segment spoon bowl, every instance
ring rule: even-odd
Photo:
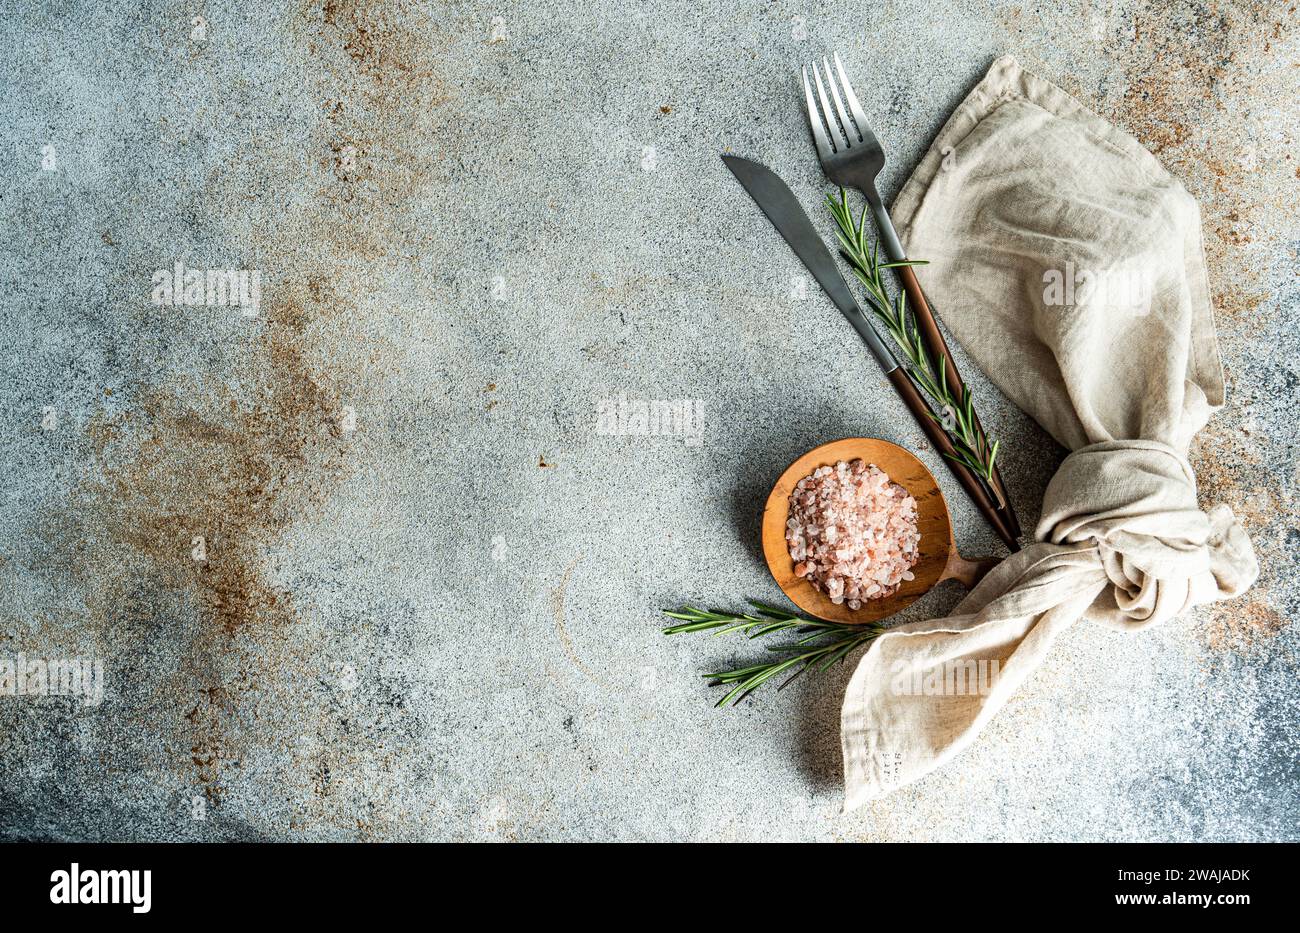
[[[846,438],[822,445],[802,455],[783,472],[768,497],[762,524],[762,541],[766,562],[780,588],[801,610],[821,619],[853,624],[874,622],[902,610],[944,580],[955,579],[970,589],[999,561],[994,559],[968,560],[959,554],[954,540],[950,515],[939,486],[924,464],[908,450],[887,441],[871,438]],[[920,539],[918,562],[910,569],[915,579],[905,582],[888,598],[863,600],[859,609],[850,609],[846,603],[836,604],[823,592],[815,589],[807,579],[796,576],[785,537],[790,508],[790,496],[795,484],[818,468],[856,459],[875,465],[915,498]]]

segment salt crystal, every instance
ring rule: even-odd
[[[874,465],[858,460],[821,467],[799,481],[791,498],[786,538],[797,576],[805,577],[816,589],[825,591],[835,605],[848,601],[849,609],[858,609],[862,599],[878,599],[894,594],[902,583],[915,579],[910,569],[919,559],[919,539],[915,499]]]

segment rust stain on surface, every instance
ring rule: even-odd
[[[1256,648],[1276,637],[1289,622],[1261,596],[1248,595],[1239,600],[1226,604],[1217,605],[1210,610],[1208,620],[1201,628],[1199,632],[1204,644],[1212,651],[1245,651]]]
[[[1247,432],[1216,421],[1201,431],[1188,454],[1198,480],[1198,494],[1203,506],[1221,503],[1230,507],[1261,557],[1263,573],[1250,592],[1241,598],[1207,606],[1208,621],[1197,631],[1203,643],[1212,651],[1247,650],[1278,634],[1289,623],[1270,603],[1273,585],[1266,555],[1280,543],[1287,529],[1300,526],[1300,508],[1293,493],[1280,489],[1272,480],[1260,450]]]
[[[1292,33],[1298,26],[1293,11],[1270,3],[1148,4],[1134,18],[1133,41],[1126,46],[1127,83],[1120,99],[1107,101],[1105,110],[1144,143],[1186,185],[1200,205],[1215,311],[1225,320],[1240,324],[1267,306],[1272,296],[1260,280],[1258,268],[1267,264],[1239,254],[1257,244],[1260,258],[1282,245],[1297,218],[1295,190],[1288,165],[1279,155],[1291,142],[1274,142],[1258,108],[1260,75],[1277,73],[1265,67],[1266,59],[1277,54],[1274,43]],[[1275,89],[1275,100],[1300,107],[1296,84],[1293,77]]]
[[[399,2],[356,2],[352,0],[327,0],[305,4],[298,27],[311,54],[312,67],[321,75],[321,116],[315,141],[319,154],[318,208],[333,222],[321,225],[320,234],[337,249],[370,261],[389,254],[396,245],[407,250],[434,248],[433,231],[407,227],[400,205],[417,200],[443,176],[442,161],[446,146],[433,143],[450,119],[443,114],[452,97],[436,64],[450,42],[422,5]]]
[[[310,516],[343,472],[347,442],[338,433],[339,403],[323,385],[323,376],[305,361],[300,339],[304,306],[292,300],[269,307],[262,339],[243,377],[251,390],[239,396],[224,385],[184,381],[140,391],[130,412],[96,420],[89,427],[97,467],[75,498],[99,522],[96,537],[129,551],[135,571],[145,570],[167,586],[191,589],[213,626],[230,636],[252,623],[282,622],[292,617],[291,596],[269,580],[264,572],[265,550],[291,522]],[[99,575],[87,582],[87,593],[105,592]]]
[[[1281,111],[1300,109],[1300,82],[1274,62],[1297,37],[1296,6],[1261,2],[1168,2],[1152,0],[1099,19],[1099,10],[1085,1],[1074,14],[1040,18],[1026,31],[1019,8],[1004,17],[1008,30],[1031,42],[1030,36],[1050,36],[1063,28],[1084,31],[1100,21],[1104,34],[1093,37],[1110,73],[1120,71],[1124,80],[1107,83],[1101,92],[1082,84],[1079,75],[1043,73],[1085,104],[1136,136],[1187,188],[1200,204],[1214,305],[1221,319],[1237,326],[1250,325],[1257,335],[1272,322],[1253,317],[1272,302],[1272,294],[1260,277],[1272,252],[1283,248],[1299,216],[1290,151],[1296,141],[1288,137],[1275,138],[1276,124],[1258,103],[1267,99]]]
[[[231,764],[243,758],[240,720],[249,717],[241,705],[257,696],[247,683],[301,677],[311,664],[293,645],[299,621],[292,592],[276,580],[272,553],[293,523],[312,520],[347,471],[350,440],[338,431],[339,404],[307,356],[301,337],[302,322],[313,314],[304,291],[303,301],[288,300],[269,306],[263,332],[241,374],[243,390],[186,380],[139,391],[129,412],[97,418],[89,427],[95,466],[73,498],[78,516],[81,559],[73,569],[95,628],[141,638],[176,612],[186,619],[180,637],[179,669],[154,687],[157,706],[184,713],[169,741],[185,751],[189,775],[213,804],[220,804]],[[245,652],[275,669],[252,677],[230,672]]]
[[[203,209],[253,234],[227,247],[265,271],[266,287],[260,315],[231,337],[217,375],[193,375],[187,366],[167,367],[126,388],[124,406],[104,407],[86,428],[91,463],[66,510],[48,523],[49,559],[76,582],[94,636],[129,653],[164,646],[168,663],[131,686],[143,694],[132,718],[161,744],[159,766],[175,773],[178,784],[221,806],[252,752],[267,748],[288,751],[302,730],[317,736],[331,751],[306,760],[290,755],[300,772],[285,775],[299,820],[316,823],[342,818],[343,807],[320,808],[302,802],[340,793],[339,763],[348,764],[353,785],[369,764],[338,744],[348,738],[319,690],[320,645],[307,627],[302,597],[280,571],[298,528],[308,529],[359,462],[363,433],[342,428],[345,406],[362,402],[359,392],[392,367],[358,315],[374,305],[376,259],[398,264],[407,256],[430,256],[435,233],[408,223],[408,206],[438,182],[439,146],[430,143],[447,92],[436,67],[443,41],[425,11],[406,3],[329,3],[308,5],[285,37],[311,59],[315,97],[323,102],[310,140],[307,196],[250,198],[247,191],[288,178],[273,138],[209,176]],[[109,753],[104,768],[122,773],[140,769],[138,750]],[[166,331],[175,323],[152,314],[150,324]],[[379,827],[385,819],[377,807],[365,825]]]

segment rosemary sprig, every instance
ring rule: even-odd
[[[931,401],[930,415],[951,438],[954,450],[951,457],[964,465],[983,480],[996,503],[1003,502],[992,477],[999,446],[998,440],[989,444],[976,427],[971,389],[964,385],[960,398],[956,398],[946,382],[946,358],[940,357],[937,363],[929,355],[902,291],[891,302],[881,277],[882,270],[924,264],[923,260],[907,260],[899,262],[879,262],[876,244],[867,245],[867,207],[865,203],[860,216],[856,221],[848,205],[845,191],[841,187],[838,201],[834,195],[827,194],[828,206],[837,223],[841,252],[866,290],[869,308],[885,327],[903,352],[909,374]]]
[[[779,632],[791,632],[799,637],[793,642],[767,646],[767,651],[782,655],[779,659],[744,667],[705,674],[711,681],[710,686],[726,685],[732,687],[714,706],[736,705],[761,685],[788,672],[790,676],[777,688],[782,690],[801,674],[815,666],[822,672],[843,659],[854,649],[870,642],[885,629],[875,624],[851,625],[825,621],[799,615],[753,600],[748,600],[757,613],[734,613],[685,607],[674,611],[664,610],[666,616],[683,621],[664,629],[665,635],[712,630],[714,636],[739,631],[752,640]]]

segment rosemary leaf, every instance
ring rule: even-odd
[[[987,486],[995,501],[1002,502],[993,480],[993,466],[999,442],[982,439],[976,427],[972,395],[968,386],[963,388],[962,398],[955,398],[947,382],[946,373],[947,359],[942,357],[936,363],[926,351],[924,340],[901,291],[892,301],[881,278],[881,270],[926,264],[926,260],[879,261],[878,242],[867,245],[867,210],[865,206],[857,220],[848,206],[847,193],[841,187],[838,200],[834,195],[827,194],[827,206],[835,220],[842,255],[865,290],[869,311],[885,328],[903,353],[905,367],[923,394],[928,397],[932,415],[952,441],[954,452],[952,459],[964,464]],[[951,417],[941,417],[941,413],[951,413]]]
[[[764,684],[788,671],[793,673],[778,686],[779,691],[812,667],[821,672],[841,661],[855,649],[868,644],[884,630],[877,624],[851,625],[815,619],[752,600],[750,604],[759,614],[727,613],[720,610],[703,611],[690,606],[664,611],[664,615],[683,622],[666,628],[662,632],[667,635],[707,630],[715,634],[740,631],[750,640],[778,632],[791,631],[798,637],[793,641],[766,646],[766,651],[780,656],[770,661],[705,674],[711,685],[732,687],[715,705],[719,707],[735,706]]]

